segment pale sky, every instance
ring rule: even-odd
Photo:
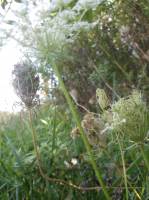
[[[8,111],[12,112],[18,110],[18,108],[14,106],[19,100],[15,93],[13,88],[11,82],[12,77],[11,74],[14,64],[15,64],[19,61],[20,57],[21,56],[19,51],[16,46],[13,42],[9,42],[8,44],[0,49],[0,111]]]
[[[19,106],[15,106],[16,102],[20,101],[19,100],[19,99],[16,95],[12,86],[11,81],[12,76],[11,75],[14,64],[15,64],[20,61],[21,55],[20,51],[19,51],[14,42],[8,42],[8,44],[4,47],[0,48],[0,111],[6,111],[13,112],[19,110]],[[25,4],[19,3],[13,1],[11,5],[11,8],[6,14],[4,10],[0,8],[0,14],[3,15],[5,20],[17,20],[13,12],[15,13],[15,10],[19,10],[19,11],[24,8]],[[45,0],[37,0],[39,1],[35,1],[40,5],[34,7],[33,8],[31,3],[30,6],[30,17],[31,21],[35,23],[38,18],[38,9],[40,10],[42,6],[46,10],[49,5],[49,1]],[[4,24],[0,24],[2,26],[6,26],[5,22]],[[6,7],[6,11],[9,6],[9,3]],[[54,0],[53,0],[53,2],[54,4]]]
[[[20,106],[16,103],[19,102],[19,98],[16,95],[12,86],[12,82],[11,84],[12,79],[12,75],[11,75],[14,64],[15,64],[20,61],[21,55],[21,54],[15,43],[15,41],[10,41],[12,42],[8,42],[6,46],[0,47],[0,111],[4,111],[15,112],[19,110],[20,110]],[[12,2],[11,7],[8,12],[5,13],[5,10],[6,10],[8,9],[7,7],[9,7],[9,3],[6,7],[7,8],[4,10],[0,7],[0,14],[5,17],[3,18],[6,20],[19,20],[14,16],[15,10],[19,10],[19,11],[24,8],[25,4],[20,3]],[[5,30],[5,28],[9,28],[5,23],[1,22],[0,24]],[[34,20],[34,16],[33,15],[29,16]],[[31,7],[30,9],[33,11],[34,11]],[[34,12],[32,13],[36,16],[34,13]]]

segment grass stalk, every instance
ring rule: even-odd
[[[141,143],[140,146],[140,150],[145,163],[148,170],[149,172],[149,158],[146,154],[145,150],[144,149],[144,144]]]
[[[128,200],[128,189],[127,178],[127,174],[125,164],[124,154],[121,143],[119,139],[119,137],[117,133],[117,138],[120,150],[122,162],[123,167],[124,181],[126,192],[126,200]]]

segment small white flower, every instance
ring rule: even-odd
[[[71,161],[72,165],[77,165],[78,161],[76,158],[72,158]]]

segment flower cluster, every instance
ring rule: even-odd
[[[113,130],[123,134],[123,135],[128,136],[128,138],[135,142],[142,142],[146,138],[149,128],[149,113],[146,105],[145,102],[143,102],[141,93],[137,91],[133,91],[133,92],[131,95],[126,98],[120,98],[117,102],[113,104],[111,110],[113,118],[112,120],[111,127]]]

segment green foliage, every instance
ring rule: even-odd
[[[32,142],[31,131],[28,119],[28,113],[20,113],[4,119],[8,123],[1,122],[1,136],[0,179],[1,191],[0,196],[3,200],[7,197],[9,199],[21,198],[38,199],[56,199],[63,198],[70,195],[72,200],[79,197],[81,199],[98,199],[98,195],[103,196],[102,192],[91,191],[81,192],[69,187],[45,181],[40,174]],[[148,193],[147,186],[147,180],[145,182],[144,177],[148,178],[146,174],[147,172],[145,164],[142,160],[142,155],[137,145],[131,141],[134,140],[144,145],[144,156],[148,155],[149,151],[147,139],[147,135],[143,135],[143,140],[142,138],[138,141],[137,129],[136,123],[145,128],[143,129],[138,129],[138,131],[144,131],[147,126],[141,123],[143,119],[143,113],[139,110],[134,110],[138,105],[144,110],[145,105],[140,98],[140,94],[136,92],[128,98],[119,100],[114,104],[112,106],[112,113],[118,113],[120,118],[125,118],[127,123],[115,125],[113,130],[109,129],[105,130],[102,134],[106,134],[106,145],[102,146],[94,145],[92,142],[92,149],[93,153],[96,158],[96,162],[98,166],[102,171],[102,176],[106,184],[109,188],[110,193],[113,199],[116,199],[117,195],[125,199],[123,176],[123,165],[121,159],[121,154],[119,148],[119,143],[120,141],[124,155],[128,189],[128,194],[129,198],[136,198],[136,191],[140,198],[141,199],[146,199]],[[73,140],[70,133],[75,122],[70,118],[70,113],[60,109],[59,107],[48,104],[43,104],[36,112],[34,116],[33,125],[36,131],[38,148],[41,156],[41,164],[45,174],[51,177],[73,182],[74,183],[83,187],[98,186],[97,183],[96,177],[89,163],[90,157],[85,151],[80,136]],[[93,113],[91,118],[86,116],[82,122],[83,127],[88,131],[102,132],[104,128],[99,127],[98,116],[93,118]],[[115,132],[120,135],[119,140],[115,137]],[[125,141],[121,136],[121,133],[127,136]],[[130,114],[131,110],[139,114],[137,115]],[[106,124],[106,118],[104,118],[105,126]],[[127,104],[128,109],[124,106]],[[131,118],[132,115],[136,118]],[[135,122],[130,123],[130,120]],[[142,191],[142,187],[145,189]]]
[[[33,147],[32,141],[31,132],[28,121],[27,113],[23,114],[14,115],[11,120],[7,119],[7,124],[1,124],[1,141],[0,176],[1,194],[0,198],[2,199],[6,196],[10,199],[20,198],[39,199],[44,198],[54,199],[58,199],[68,195],[69,191],[65,186],[61,186],[56,184],[51,185],[51,183],[46,182],[40,175],[37,165],[36,158]],[[42,161],[42,166],[46,174],[52,177],[56,177],[70,181],[72,176],[75,182],[79,182],[82,180],[76,175],[79,173],[83,173],[84,169],[80,169],[81,161],[79,157],[79,153],[84,151],[81,141],[76,144],[74,144],[70,138],[71,124],[67,114],[62,115],[60,111],[55,107],[47,105],[49,106],[43,106],[37,113],[37,118],[35,118],[33,124],[36,128],[36,131],[38,135],[37,139]],[[71,163],[72,158],[77,158],[77,165],[73,167]],[[88,175],[91,173],[89,171]]]
[[[40,171],[37,156],[34,151],[32,136],[32,130],[30,126],[27,112],[13,115],[3,112],[0,116],[0,199],[78,199],[105,199],[104,192],[107,190],[112,200],[119,199],[147,199],[149,192],[148,185],[149,155],[149,123],[148,98],[149,72],[148,68],[149,56],[148,46],[149,42],[148,32],[149,8],[147,0],[129,0],[125,1],[119,0],[98,0],[94,1],[86,0],[75,0],[59,1],[48,2],[46,7],[43,2],[26,1],[27,7],[15,12],[17,20],[13,23],[6,19],[6,24],[10,25],[9,29],[2,30],[3,36],[10,36],[20,44],[26,58],[33,62],[37,67],[42,76],[44,84],[52,79],[54,88],[49,96],[50,102],[43,104],[35,111],[32,124],[35,130],[37,141],[37,146],[40,156],[40,163],[45,174],[49,177],[64,180],[67,184],[73,183],[81,187],[81,191],[67,185],[63,185],[45,180]],[[39,85],[39,80],[36,76],[36,72],[26,64],[22,63],[22,70],[15,72],[14,84],[22,100],[27,97],[24,102],[30,108]],[[81,113],[82,119],[77,118],[74,106],[68,94],[73,90],[77,93],[76,104],[85,110],[88,114]],[[95,164],[100,170],[101,180],[103,179],[107,189],[95,188],[90,191],[91,187],[101,187],[97,180],[97,176],[91,166],[89,162],[95,156]],[[80,136],[80,131],[85,133],[91,147],[87,153]],[[62,90],[73,113],[73,119],[60,90]],[[96,96],[93,107],[96,113],[89,112],[93,109],[89,104],[91,98]],[[77,137],[72,138],[70,133],[77,134]],[[138,89],[141,93],[136,90],[130,95],[132,89]],[[51,92],[46,86],[45,93]],[[78,123],[76,128],[75,118]],[[35,13],[31,14],[33,8]],[[28,98],[31,103],[27,102]]]

